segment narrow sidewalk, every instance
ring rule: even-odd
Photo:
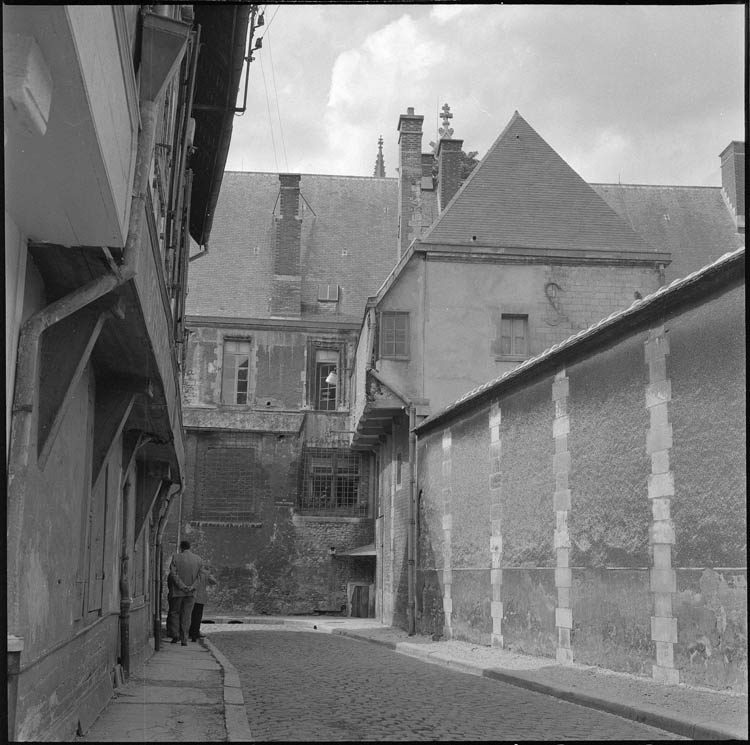
[[[76,737],[76,742],[215,742],[251,740],[238,676],[232,665],[217,652],[212,653],[210,642],[189,642],[187,648],[162,638],[160,650],[133,668],[126,684],[116,689],[113,697],[90,729],[82,736]]]

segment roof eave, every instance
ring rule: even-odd
[[[480,406],[489,399],[495,399],[500,395],[517,386],[527,377],[536,378],[548,372],[584,350],[603,346],[627,332],[641,327],[657,314],[674,313],[695,298],[708,299],[719,289],[741,284],[745,277],[744,257],[745,251],[744,246],[721,257],[716,261],[684,278],[678,279],[648,296],[635,302],[628,308],[614,313],[595,324],[523,363],[497,379],[489,381],[425,420],[415,427],[414,431],[422,435],[459,413]]]

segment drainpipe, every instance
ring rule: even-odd
[[[123,514],[122,549],[119,586],[120,594],[120,651],[121,663],[126,680],[130,677],[130,637],[129,630],[130,610],[132,603],[129,582],[129,563],[130,559],[128,538],[129,534],[128,519],[131,504],[134,497],[134,490],[131,478],[126,481],[124,492]]]
[[[416,434],[413,430],[416,423],[416,406],[411,400],[394,388],[392,384],[384,380],[378,372],[371,368],[367,372],[381,383],[390,389],[405,405],[408,410],[409,422],[409,486],[408,509],[407,552],[407,615],[408,635],[413,636],[416,632],[416,523],[415,496],[416,474],[415,462],[416,454]]]
[[[416,409],[414,404],[410,404],[409,409],[409,504],[408,517],[409,521],[408,544],[408,620],[409,624],[408,635],[413,636],[416,632],[416,534],[415,483],[416,435],[414,429],[416,422]]]
[[[168,521],[169,508],[173,497],[178,492],[181,500],[183,487],[177,485],[178,490],[167,497],[161,510],[157,525],[154,559],[155,574],[154,579],[154,592],[155,596],[153,625],[154,633],[154,651],[160,651],[163,582],[163,537]]]

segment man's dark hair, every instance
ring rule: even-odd
[[[180,550],[183,551],[190,549],[191,545],[189,541],[184,540],[180,542]]]

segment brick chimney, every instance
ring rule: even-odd
[[[453,129],[449,126],[450,120],[453,116],[447,103],[442,108],[441,118],[444,125],[439,129],[440,138],[438,142],[436,157],[438,161],[438,211],[442,212],[458,190],[461,184],[461,152],[463,144],[463,140],[452,139]]]
[[[300,196],[300,174],[280,174],[280,215],[274,218],[274,276],[273,280],[270,312],[272,316],[288,318],[299,318],[301,314],[301,279],[300,266],[301,218],[299,214]]]
[[[744,233],[745,223],[745,142],[732,141],[720,155],[721,161],[722,190],[725,198],[728,203],[736,224],[738,231]]]
[[[421,205],[421,189],[422,167],[421,148],[423,116],[414,114],[414,107],[409,107],[406,114],[400,116],[398,125],[399,139],[399,232],[398,257],[400,258],[414,239],[421,235],[422,222]]]
[[[463,144],[463,140],[440,138],[437,155],[438,163],[438,211],[442,212],[458,190],[461,185],[461,152]]]

